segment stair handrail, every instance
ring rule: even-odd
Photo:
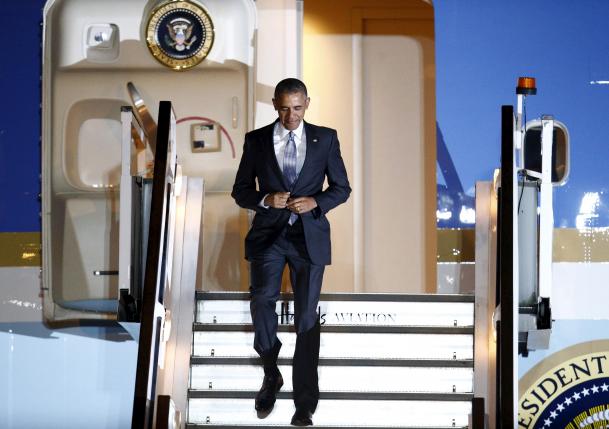
[[[517,187],[515,171],[514,130],[514,109],[512,105],[504,105],[501,109],[501,156],[500,187],[498,191],[497,254],[497,283],[496,281],[498,304],[495,314],[497,339],[496,347],[497,367],[496,400],[496,427],[507,428],[514,427],[516,406],[515,402],[517,383],[514,383],[517,361],[516,355],[517,347],[517,338],[515,328],[517,321],[517,308],[514,297],[517,286],[514,279],[518,279],[517,266],[514,262],[517,239],[514,214],[515,194]]]
[[[139,321],[137,302],[141,297],[141,272],[143,268],[138,253],[134,251],[134,246],[141,246],[147,243],[139,243],[136,235],[141,226],[135,224],[141,221],[139,204],[134,204],[133,182],[151,177],[146,157],[147,153],[151,155],[151,147],[148,136],[138,120],[131,106],[121,106],[121,171],[119,208],[120,212],[119,233],[119,259],[118,282],[118,295],[119,299],[117,320],[131,322]]]
[[[160,348],[165,317],[164,294],[167,277],[167,264],[170,258],[169,221],[172,216],[171,198],[176,172],[175,115],[170,101],[160,101],[159,107],[158,125],[154,163],[153,182],[144,284],[142,296],[141,317],[132,420],[132,429],[152,429]]]

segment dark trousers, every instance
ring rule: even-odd
[[[311,264],[306,248],[302,226],[302,222],[298,220],[294,225],[285,228],[273,245],[260,255],[250,259],[251,264],[250,307],[255,333],[254,348],[263,359],[266,373],[276,367],[276,360],[281,344],[277,336],[278,316],[276,312],[276,303],[280,296],[282,275],[286,264],[289,268],[292,287],[294,294],[294,318],[297,335],[296,346],[293,363],[293,377],[294,401],[297,407],[304,407],[312,411],[316,408],[319,396],[317,367],[319,354],[319,337],[320,329],[317,309],[325,266]]]

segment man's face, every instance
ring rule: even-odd
[[[284,128],[291,131],[297,129],[304,117],[305,112],[308,107],[310,99],[301,92],[294,92],[292,93],[283,93],[278,95],[278,97],[273,99],[273,104],[275,109],[278,113],[279,119]]]

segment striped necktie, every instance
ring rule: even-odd
[[[283,174],[289,187],[289,191],[292,192],[295,183],[298,175],[297,172],[297,152],[294,137],[294,133],[290,130],[284,153],[283,164]],[[296,213],[291,213],[289,221],[290,225],[294,224],[298,217]]]

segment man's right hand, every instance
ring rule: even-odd
[[[275,192],[267,195],[264,200],[264,204],[277,209],[281,209],[286,208],[287,202],[291,192]]]

